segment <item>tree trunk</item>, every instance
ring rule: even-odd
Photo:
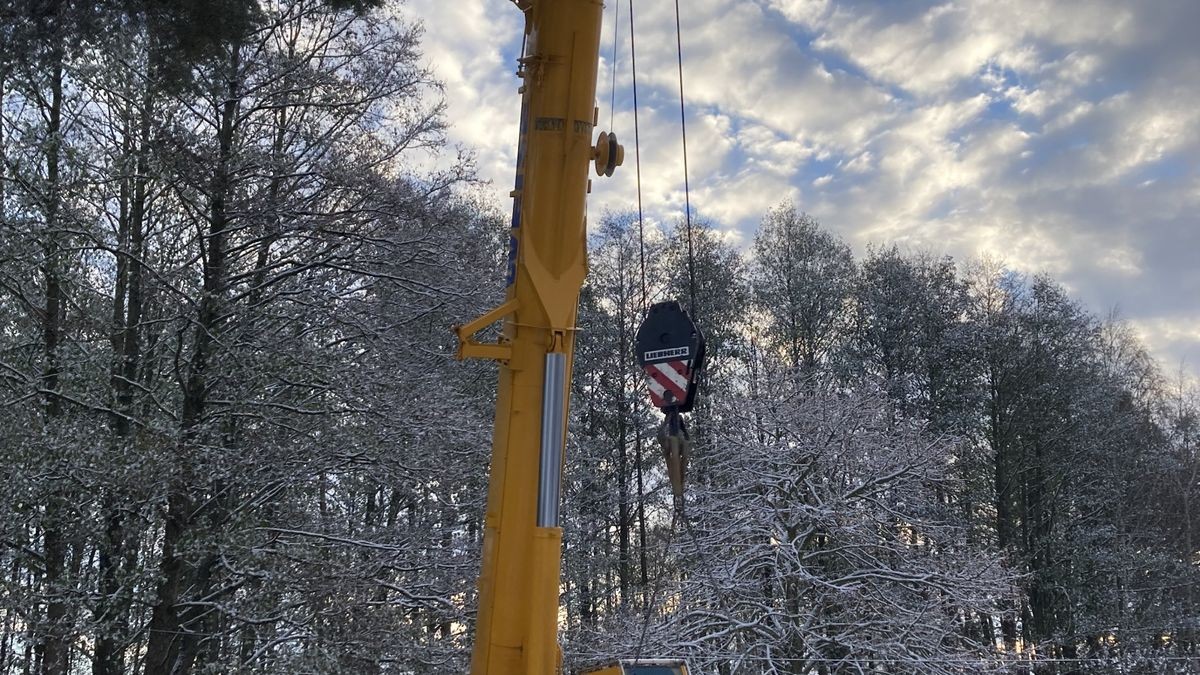
[[[6,191],[7,147],[5,143],[4,125],[0,123],[0,228],[4,228],[8,226],[6,215]],[[6,73],[0,68],[0,104],[5,100],[6,84]]]
[[[1005,553],[1015,542],[1015,527],[1013,505],[1013,470],[1010,447],[1004,429],[1006,422],[1003,407],[1005,394],[1000,380],[1002,366],[992,362],[988,369],[989,398],[988,403],[989,422],[988,437],[994,456],[993,460],[996,521],[997,547]],[[1015,649],[1017,642],[1017,622],[1014,615],[1006,614],[999,619],[1004,648],[1010,652]]]
[[[628,420],[626,382],[626,373],[631,360],[627,360],[629,353],[627,330],[627,302],[625,281],[624,250],[618,250],[618,296],[617,300],[618,342],[616,351],[617,359],[614,370],[616,380],[617,424],[618,482],[619,581],[621,606],[625,606],[629,600],[631,585],[631,528],[633,521],[631,516],[628,462]]]
[[[116,459],[132,441],[133,383],[138,376],[141,344],[140,328],[143,308],[143,260],[147,195],[147,161],[151,108],[150,98],[146,95],[137,114],[130,110],[128,116],[131,126],[126,127],[125,157],[135,157],[133,175],[122,179],[116,281],[113,300],[113,336],[111,341],[114,355],[110,376],[111,399],[110,428],[112,435],[110,450]],[[92,663],[93,675],[118,675],[125,670],[121,648],[129,626],[132,597],[128,591],[122,591],[121,576],[130,569],[122,564],[129,556],[125,519],[131,496],[117,484],[110,487],[104,503],[105,533],[98,552],[99,600],[97,611],[96,643]]]
[[[53,429],[63,412],[62,400],[59,392],[61,370],[59,352],[65,307],[61,263],[62,250],[59,218],[61,129],[63,78],[62,52],[56,50],[50,79],[51,95],[47,112],[46,175],[45,201],[43,205],[45,224],[42,271],[45,287],[45,301],[42,323],[43,368],[41,378],[45,424],[48,429]],[[45,591],[47,599],[46,632],[40,647],[43,674],[66,675],[69,663],[70,625],[69,617],[68,582],[66,576],[67,538],[65,534],[68,507],[71,501],[66,492],[67,482],[63,481],[56,486],[46,506],[44,531]]]
[[[212,565],[206,560],[191,571],[178,549],[199,514],[194,513],[197,476],[190,467],[195,453],[202,452],[197,443],[202,432],[209,392],[208,370],[216,349],[216,336],[220,327],[226,271],[227,199],[231,191],[229,162],[233,147],[234,121],[238,108],[239,49],[233,46],[230,63],[228,93],[218,109],[220,124],[218,132],[219,155],[212,182],[208,232],[201,244],[204,251],[203,294],[199,304],[193,350],[184,384],[178,457],[180,463],[168,495],[157,599],[151,616],[145,675],[173,675],[189,672],[197,636],[190,634],[192,627],[184,625],[178,607],[181,592],[195,581],[206,581]]]
[[[640,583],[644,593],[648,588],[648,550],[643,464],[643,453],[641,428],[639,424],[636,431],[637,433],[635,442],[638,500],[637,508],[638,514]]]

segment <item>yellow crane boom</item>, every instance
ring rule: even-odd
[[[457,329],[460,358],[489,358],[501,362],[479,588],[479,606],[471,668],[472,675],[548,675],[561,671],[562,656],[557,644],[562,530],[559,526],[559,498],[578,298],[587,270],[585,206],[590,162],[605,176],[621,163],[623,150],[605,133],[594,146],[592,139],[596,119],[595,96],[603,5],[600,0],[512,0],[526,17],[525,47],[520,69],[522,103],[506,298],[501,305]],[[502,337],[495,343],[480,343],[471,336],[497,321],[503,321]]]

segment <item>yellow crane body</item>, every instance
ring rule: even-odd
[[[491,358],[500,362],[493,446],[485,522],[476,629],[471,665],[472,675],[548,675],[561,671],[562,656],[557,641],[562,533],[558,515],[577,305],[587,268],[585,207],[591,161],[596,160],[600,171],[609,175],[624,153],[608,136],[597,147],[591,142],[596,119],[595,96],[603,5],[600,0],[513,0],[526,17],[525,48],[520,63],[522,104],[505,302],[472,322],[457,328],[460,358]],[[477,342],[474,333],[501,320],[501,337],[494,343]]]

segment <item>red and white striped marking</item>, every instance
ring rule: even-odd
[[[648,376],[652,403],[659,408],[681,404],[686,398],[690,377],[687,361],[680,360],[646,364],[644,368]]]

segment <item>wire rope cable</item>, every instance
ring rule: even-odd
[[[656,578],[651,590],[651,596],[645,606],[643,619],[639,637],[634,654],[634,661],[637,662],[641,657],[653,610],[657,604],[657,597],[663,585],[663,579],[660,573]],[[668,552],[674,539],[676,527],[674,516],[664,546],[664,551]]]
[[[688,252],[688,271],[690,302],[689,309],[694,321],[699,314],[696,304],[696,287],[694,263],[693,227],[691,217],[689,176],[688,166],[685,99],[684,90],[683,63],[680,13],[679,0],[675,0],[675,22],[676,34],[679,98],[682,144],[682,154],[685,200],[685,218]]]
[[[635,178],[637,194],[639,257],[642,313],[646,313],[648,300],[645,249],[644,214],[641,179],[640,150],[640,129],[637,84],[635,15],[632,0],[628,0],[628,8],[630,39],[632,97],[634,121]],[[662,575],[657,575],[651,590],[651,595],[645,607],[641,630],[635,650],[635,660],[640,658],[652,614],[662,582]],[[674,536],[675,522],[673,518],[666,544],[668,551]],[[636,425],[638,437],[640,442],[640,425]],[[643,495],[639,494],[639,499],[644,499]]]
[[[690,202],[690,187],[687,154],[686,117],[683,71],[681,25],[679,3],[675,0],[675,19],[682,150],[685,196],[685,219],[687,246],[689,309],[694,320],[698,315],[696,287],[694,238]],[[640,132],[637,82],[635,20],[633,0],[628,0],[634,124],[635,176],[637,189],[639,257],[642,313],[647,312],[648,298],[645,251],[644,209],[642,195],[640,157]],[[726,609],[727,601],[714,577],[706,556],[690,521],[683,512],[676,510],[673,514],[665,545],[669,551],[680,519],[690,536],[698,557],[703,576],[718,605]],[[651,619],[663,582],[663,575],[656,575],[649,599],[645,606],[641,629],[634,656],[635,661],[640,659]],[[615,109],[615,66],[613,76],[613,106]],[[614,29],[614,63],[615,59],[615,33]],[[640,442],[640,425],[637,426]]]
[[[644,215],[642,192],[640,157],[640,133],[637,82],[635,24],[633,6],[633,0],[628,0],[629,14],[632,87],[632,98],[634,118],[635,177],[636,183],[638,218],[639,256],[641,275],[641,299],[643,314],[647,308],[647,292],[645,250]]]
[[[690,184],[688,162],[686,123],[686,111],[683,67],[682,36],[679,0],[675,0],[675,19],[679,102],[681,129],[683,175],[684,179],[685,213],[688,265],[689,311],[694,322],[699,322],[700,312],[697,303],[694,239],[690,202]],[[695,375],[697,385],[707,391],[705,367],[702,363]]]
[[[618,60],[618,39],[620,12],[620,2],[614,3],[613,33],[611,55],[612,53],[610,68],[611,72],[610,91],[610,112],[609,133],[615,132],[615,113],[616,83]]]
[[[706,579],[719,607],[727,611],[730,610],[728,599],[712,573],[712,568],[696,534],[692,523],[685,512],[681,512],[680,516],[690,537]]]

